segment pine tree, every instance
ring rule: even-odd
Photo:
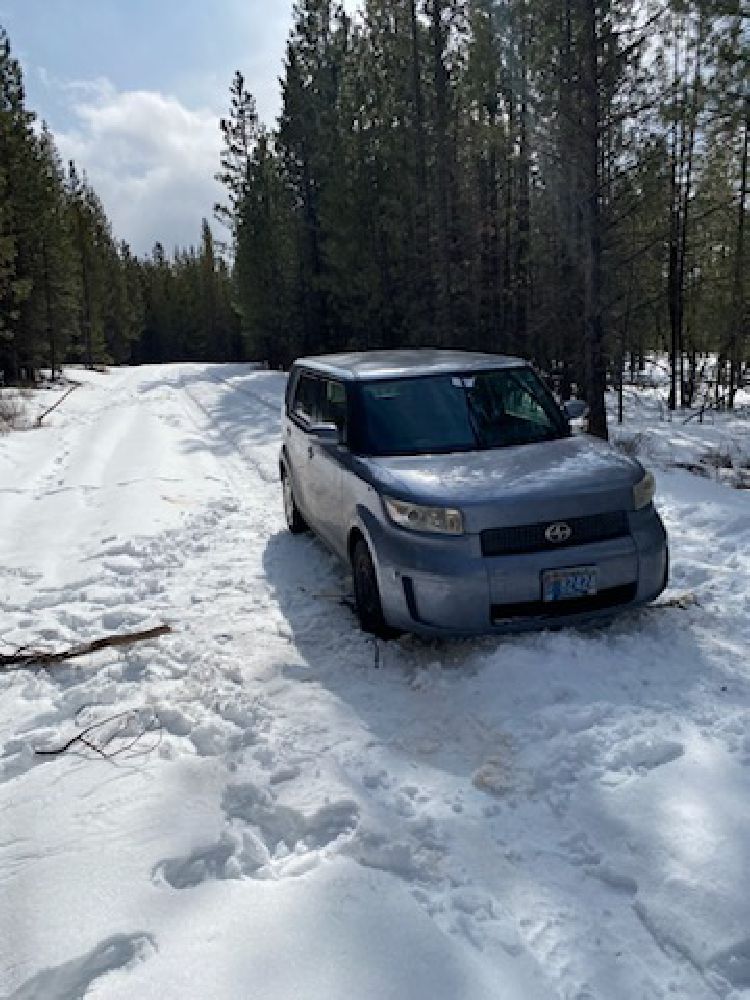
[[[202,222],[198,267],[199,319],[203,342],[201,356],[218,360],[226,360],[229,352],[228,331],[223,328],[219,311],[219,301],[217,264],[212,233],[208,222],[205,218]]]
[[[12,210],[7,193],[8,187],[7,172],[2,162],[0,162],[0,366],[3,362],[3,345],[11,335],[11,304],[16,299],[15,284],[15,272],[16,240],[12,230]]]
[[[134,342],[142,335],[144,323],[144,310],[137,262],[133,259],[128,243],[122,242],[117,247],[112,243],[106,244],[105,266],[106,284],[106,295],[104,305],[103,331],[107,357],[116,364],[130,362]]]
[[[668,35],[670,4],[648,9],[632,0],[367,0],[355,20],[327,0],[297,0],[282,81],[283,106],[277,134],[259,130],[236,212],[235,297],[252,355],[285,360],[292,353],[414,344],[479,347],[521,354],[558,373],[563,396],[577,387],[589,400],[592,431],[606,437],[605,389],[621,385],[624,360],[637,370],[647,352],[667,343],[671,292],[663,274],[682,274],[680,357],[713,344],[726,360],[727,385],[736,385],[745,350],[745,273],[746,113],[741,81],[741,31],[729,3],[672,0],[676,18],[704,21],[689,59],[680,59],[679,85],[670,86],[658,41]],[[679,114],[679,197],[670,177],[676,154],[670,133],[675,108]],[[733,234],[717,259],[710,246],[717,242],[711,217]],[[727,151],[723,169],[710,168],[708,136]]]
[[[341,163],[341,135],[336,122],[342,78],[342,12],[328,0],[299,0],[294,7],[294,24],[287,49],[278,140],[286,178],[298,207],[296,236],[300,266],[297,294],[301,312],[303,332],[303,349],[332,349],[342,337],[335,327],[326,270],[326,231],[322,216],[325,202],[335,194],[331,188],[336,165]]]
[[[70,219],[64,187],[64,172],[51,134],[44,125],[40,136],[38,147],[41,183],[37,200],[39,230],[33,287],[28,306],[36,313],[36,322],[43,335],[44,359],[54,374],[66,356],[69,346],[79,330],[80,288],[70,227]]]
[[[217,220],[230,229],[234,241],[236,237],[236,226],[240,205],[244,196],[251,158],[258,138],[259,123],[254,96],[246,90],[244,76],[236,70],[230,89],[230,111],[229,116],[221,119],[219,125],[223,140],[223,147],[220,157],[220,170],[214,177],[227,189],[227,204],[217,203],[214,207],[214,213]]]
[[[81,312],[80,339],[76,346],[78,358],[89,367],[113,360],[108,352],[105,331],[108,315],[110,287],[109,282],[112,273],[114,248],[110,226],[100,201],[85,177],[79,175],[75,164],[70,162],[66,182],[66,189],[71,219],[71,227],[77,267],[81,286]]]
[[[159,362],[176,359],[180,356],[176,353],[173,304],[174,296],[174,280],[172,270],[161,243],[157,242],[154,246],[150,259],[146,259],[141,266],[141,284],[144,307],[143,332],[136,349],[136,359],[145,362]]]
[[[33,283],[30,272],[30,258],[32,247],[30,231],[33,227],[34,138],[32,127],[34,116],[25,108],[25,97],[20,66],[12,56],[7,33],[0,27],[0,178],[3,194],[0,212],[0,340],[0,370],[4,371],[6,380],[13,381],[18,378],[20,365],[32,361],[33,346],[28,339],[22,309],[32,290]]]
[[[238,237],[234,273],[235,298],[248,354],[251,358],[268,360],[273,366],[290,361],[300,346],[300,320],[298,308],[294,253],[297,245],[291,200],[282,175],[280,163],[273,150],[270,137],[262,133],[254,153],[250,168],[247,187],[238,218]]]

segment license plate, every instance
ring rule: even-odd
[[[595,595],[597,591],[597,568],[590,566],[543,571],[542,576],[542,593],[544,602],[552,602],[566,600]]]

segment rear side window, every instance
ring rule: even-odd
[[[345,386],[340,382],[303,372],[299,377],[294,390],[291,408],[291,413],[305,424],[334,423],[343,431],[345,439],[347,422],[347,403]]]
[[[324,385],[322,379],[302,372],[297,382],[292,403],[292,413],[306,423],[312,424],[323,422],[323,395]]]

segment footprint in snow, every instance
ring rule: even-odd
[[[638,883],[634,878],[612,867],[605,863],[599,863],[585,868],[587,874],[598,879],[606,885],[615,890],[629,896],[636,896],[638,892]]]
[[[272,847],[283,841],[291,851],[300,841],[309,849],[319,849],[327,846],[344,834],[350,833],[357,828],[360,810],[354,801],[346,799],[324,805],[309,815],[277,802],[273,793],[249,782],[226,787],[222,803],[225,812],[230,819],[239,819],[257,828],[266,844]]]
[[[518,955],[523,948],[515,919],[494,899],[484,892],[470,886],[464,886],[453,891],[450,902],[453,918],[450,928],[451,932],[462,935],[479,951],[484,951],[487,946],[498,945],[507,953],[513,956]]]
[[[650,771],[679,759],[684,753],[684,746],[679,742],[669,740],[641,738],[631,741],[615,752],[610,763],[610,767],[615,770],[639,770]]]
[[[234,873],[236,866],[229,863],[241,856],[242,846],[238,839],[227,832],[214,844],[198,849],[185,858],[167,859],[156,866],[152,874],[152,879],[157,882],[162,880],[175,889],[183,889],[196,886],[209,879],[224,879],[236,877]]]
[[[200,848],[183,858],[168,859],[159,863],[152,873],[153,881],[165,882],[175,889],[191,888],[209,879],[272,878],[298,877],[317,865],[320,860],[319,852],[343,837],[355,833],[359,820],[358,806],[353,801],[345,800],[324,805],[309,815],[277,803],[273,793],[249,783],[228,786],[223,799],[223,807],[231,825],[223,832],[216,843]]]
[[[138,962],[146,961],[156,949],[155,939],[147,933],[119,934],[103,940],[90,951],[59,966],[42,970],[15,990],[6,1000],[40,1000],[75,1000],[84,996],[95,981],[115,970],[127,968]]]

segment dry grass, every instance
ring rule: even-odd
[[[25,426],[25,409],[18,395],[0,394],[0,434],[7,433],[11,431]]]

